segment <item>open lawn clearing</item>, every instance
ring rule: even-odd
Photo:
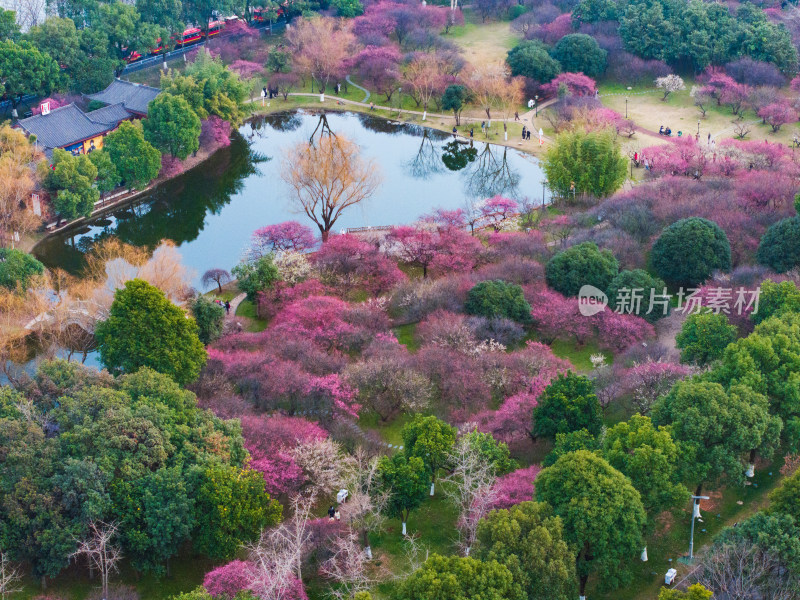
[[[452,28],[450,36],[444,38],[451,37],[463,50],[464,58],[474,65],[479,65],[498,62],[504,63],[507,54],[521,39],[511,30],[509,22],[472,23],[468,22],[464,26]]]

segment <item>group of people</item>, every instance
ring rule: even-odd
[[[638,168],[640,166],[644,166],[645,170],[648,171],[650,170],[651,164],[648,158],[641,154],[640,155],[638,151],[633,153],[633,161],[634,165]]]
[[[329,521],[330,520],[334,520],[338,521],[341,519],[341,515],[339,510],[332,505],[331,505],[327,512],[328,512]]]
[[[528,142],[531,138],[531,131],[525,126],[523,126],[522,131],[522,139],[523,141],[528,140]]]
[[[217,298],[214,302],[225,309],[226,314],[230,313],[231,306],[229,301],[224,302]]]
[[[662,125],[659,129],[659,135],[671,136],[672,132],[671,128],[667,127],[666,128]]]

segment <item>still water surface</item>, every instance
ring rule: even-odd
[[[287,200],[287,187],[280,179],[281,157],[289,146],[310,137],[321,120],[317,114],[302,111],[268,116],[243,125],[230,145],[190,172],[155,189],[132,204],[122,206],[88,224],[47,239],[34,250],[37,257],[49,267],[60,267],[76,274],[81,269],[83,254],[99,241],[113,235],[132,245],[154,248],[164,239],[174,240],[187,266],[194,271],[193,284],[200,289],[199,278],[206,269],[217,267],[229,270],[239,261],[253,231],[259,227],[292,219],[311,224],[305,215],[295,213]],[[475,141],[474,147],[455,143],[450,135],[416,126],[393,123],[376,117],[353,113],[334,113],[327,116],[331,129],[359,143],[365,157],[373,159],[379,166],[384,181],[374,196],[362,205],[348,209],[336,223],[336,229],[409,223],[436,208],[462,208],[468,199],[482,199],[499,193],[519,200],[526,197],[541,201],[543,175],[537,160],[516,150]]]

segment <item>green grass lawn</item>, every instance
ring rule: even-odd
[[[235,316],[246,317],[249,321],[245,329],[249,332],[260,332],[265,330],[268,324],[266,320],[259,318],[256,313],[256,307],[254,303],[246,299],[241,302],[237,308]]]
[[[594,354],[605,354],[607,363],[613,362],[613,356],[608,352],[601,351],[595,342],[592,341],[579,347],[574,341],[555,340],[550,346],[554,354],[559,357],[569,360],[575,367],[579,371],[590,371],[593,367],[590,360],[590,356]]]
[[[111,577],[111,584],[121,584],[135,586],[142,600],[167,600],[173,595],[193,589],[201,584],[205,573],[215,566],[211,561],[186,554],[173,559],[170,564],[170,575],[159,578],[148,574],[137,575],[130,567],[124,564],[120,573]],[[48,598],[68,600],[83,600],[94,590],[99,588],[99,578],[97,574],[93,579],[89,579],[87,569],[70,568],[58,577],[55,582],[49,582],[46,592]],[[18,594],[9,596],[10,600],[30,600],[45,593],[38,582],[27,576],[23,582],[23,590]]]
[[[690,568],[677,560],[688,554],[691,516],[691,505],[687,506],[666,530],[657,534],[647,542],[649,560],[646,564],[636,560],[632,566],[633,580],[631,585],[617,590],[601,592],[597,581],[592,582],[588,597],[606,600],[654,600],[657,596],[659,588],[663,585],[664,575],[669,568],[677,568],[679,580]],[[768,494],[776,485],[780,477],[778,471],[783,462],[781,458],[757,471],[751,485],[739,488],[727,488],[722,491],[722,497],[713,510],[706,510],[701,502],[701,513],[705,522],[695,524],[695,556],[703,550],[724,527],[745,519],[764,505]]]
[[[419,343],[415,335],[417,323],[411,323],[395,327],[393,330],[399,343],[406,346],[410,352],[415,352],[419,347]]]

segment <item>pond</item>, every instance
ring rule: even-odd
[[[300,140],[308,140],[320,122],[319,114],[300,111],[273,115],[248,122],[235,134],[231,145],[191,171],[156,188],[145,196],[115,209],[89,223],[47,238],[33,252],[48,268],[60,267],[74,273],[80,272],[84,253],[99,241],[113,235],[132,245],[154,248],[164,239],[175,241],[186,265],[194,271],[193,283],[199,290],[202,272],[215,267],[230,270],[240,259],[255,228],[292,219],[313,225],[304,214],[295,213],[287,199],[287,188],[279,176],[283,151]],[[455,142],[449,134],[357,113],[329,113],[326,118],[333,132],[342,133],[360,145],[363,155],[378,163],[384,181],[371,199],[344,212],[334,229],[409,223],[437,208],[453,209],[465,206],[465,202],[500,194],[517,199],[542,199],[544,175],[536,159],[514,149],[476,141],[473,147]]]

